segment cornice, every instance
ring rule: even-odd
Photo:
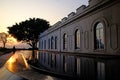
[[[85,16],[89,14],[94,12],[103,8],[107,8],[105,7],[108,6],[112,4],[114,4],[118,2],[120,2],[120,0],[102,0],[102,1],[94,5],[90,5],[86,6],[84,5],[80,6],[77,10],[76,8],[77,12],[79,8],[80,10],[80,12],[72,13],[74,12],[70,13],[68,16],[68,17],[65,17],[60,21],[59,21],[47,30],[40,35],[40,37],[42,37],[62,27],[63,27],[68,24],[72,22]],[[73,16],[71,17],[71,16],[70,15],[73,13]],[[71,18],[70,19],[69,17],[70,16]]]

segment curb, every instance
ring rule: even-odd
[[[61,78],[67,80],[65,79],[70,80],[76,80],[78,78],[75,76],[73,76],[61,73],[54,72],[43,69],[41,69],[37,67],[30,64],[29,64],[31,68],[35,69],[33,70],[37,70],[37,71],[47,75],[51,75],[52,76]]]

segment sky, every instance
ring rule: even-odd
[[[36,18],[41,18],[46,20],[50,22],[51,26],[52,25],[59,21],[64,17],[65,17],[71,12],[75,12],[77,8],[81,6],[82,4],[86,4],[86,5],[88,4],[88,0],[0,0],[0,32],[8,32],[7,27],[14,25],[16,23],[20,23],[18,22],[25,21],[27,19],[35,17]]]
[[[7,27],[9,27],[15,24],[30,18],[39,18],[44,19],[50,22],[50,25],[52,25],[61,20],[62,18],[67,17],[68,14],[72,12],[76,12],[76,9],[82,5],[88,5],[88,0],[0,0],[0,33],[2,32],[6,32],[8,31]],[[15,45],[19,47],[23,47],[27,46],[21,43],[17,43],[11,36],[11,40],[12,42],[7,43],[7,47],[10,47]],[[2,46],[1,42],[0,45],[1,46]]]

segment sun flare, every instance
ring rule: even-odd
[[[12,37],[14,36],[9,35],[8,39],[7,37],[8,42],[13,44],[14,43],[18,43],[16,38]]]

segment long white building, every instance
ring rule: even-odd
[[[89,5],[87,6],[83,5],[76,9],[76,12],[72,12],[66,17],[65,17],[60,21],[59,21],[54,25],[44,32],[40,34],[39,39],[39,50],[41,50],[38,55],[38,60],[40,64],[41,64],[50,70],[61,74],[66,74],[72,76],[78,77],[78,80],[119,80],[120,78],[118,74],[120,74],[119,64],[119,60],[118,56],[120,53],[120,16],[119,18],[120,12],[120,0],[89,0]]]
[[[120,10],[120,1],[118,0],[89,0],[89,4],[88,6],[84,5],[80,6],[77,10],[76,8],[76,12],[72,12],[66,17],[65,17],[60,21],[59,21],[47,30],[39,35],[39,49],[42,50],[52,51],[69,52],[87,53],[106,54],[118,54],[120,51],[120,16],[119,18]]]

